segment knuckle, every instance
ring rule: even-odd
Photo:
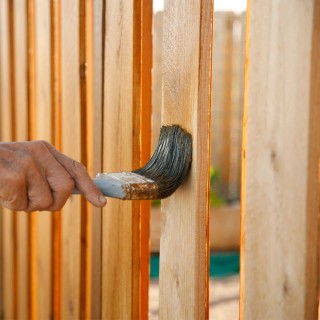
[[[29,154],[27,153],[23,153],[20,158],[19,163],[20,161],[20,165],[23,171],[24,170],[30,170],[30,168],[34,167],[35,164],[34,161],[33,157]]]
[[[28,212],[29,211],[36,211],[34,210],[43,211],[48,209],[46,208],[50,208],[53,204],[53,198],[50,193],[49,195],[43,196],[33,200],[32,203],[30,203]]]
[[[81,163],[75,160],[72,160],[72,167],[75,173],[78,174],[84,174],[82,173],[87,171],[86,170],[85,166]]]

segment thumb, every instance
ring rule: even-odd
[[[68,172],[75,181],[75,185],[83,194],[89,202],[98,207],[102,207],[107,203],[106,199],[90,177],[84,165],[77,161],[72,159],[65,155],[59,152],[55,147],[48,143],[46,145],[51,153],[55,158]]]

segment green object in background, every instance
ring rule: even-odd
[[[233,275],[238,274],[240,269],[240,259],[239,252],[211,252],[210,257],[210,277],[217,278],[225,277]],[[151,279],[155,279],[159,277],[159,254],[152,254],[150,260],[150,275]]]

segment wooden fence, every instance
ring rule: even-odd
[[[240,319],[318,319],[318,238],[320,130],[320,0],[268,1],[248,2],[246,44],[242,162]],[[150,158],[151,132],[152,4],[150,0],[74,0],[0,0],[0,109],[1,141],[44,139],[50,141],[66,154],[84,163],[92,175],[102,171],[130,170],[140,166]],[[0,217],[0,317],[6,319],[146,319],[148,315],[149,244],[149,202],[109,200],[105,210],[93,208],[82,198],[73,195],[61,212],[10,212],[2,207]],[[193,135],[193,162],[189,178],[173,196],[162,202],[162,230],[160,244],[160,319],[208,319],[209,214],[208,195],[209,182],[213,19],[213,0],[166,0],[163,22],[163,85],[162,124],[178,123]]]

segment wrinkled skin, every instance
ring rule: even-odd
[[[35,141],[33,142],[22,142],[0,143],[0,204],[7,208],[16,211],[26,211],[28,212],[38,210],[56,211],[62,208],[70,195],[75,186],[82,192],[89,202],[98,207],[104,206],[107,202],[99,190],[93,183],[87,172],[86,168],[80,163],[62,154],[50,144],[45,141]]]

